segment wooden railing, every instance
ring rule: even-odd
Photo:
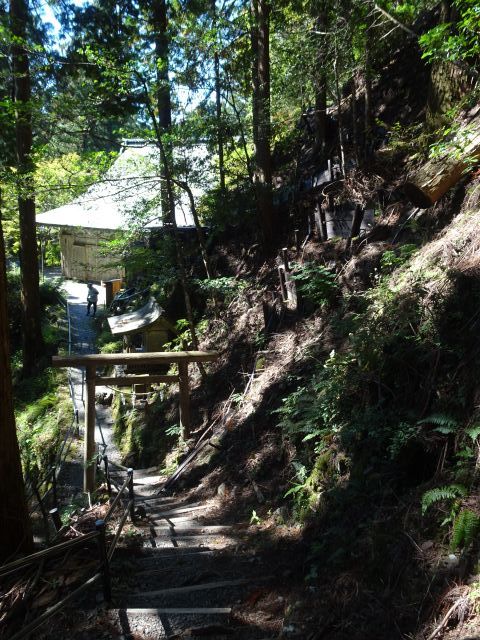
[[[26,567],[37,564],[61,554],[69,554],[72,549],[86,544],[90,544],[93,540],[97,540],[99,559],[98,570],[81,585],[20,630],[8,639],[11,640],[21,640],[25,638],[41,626],[54,615],[98,581],[102,580],[104,598],[107,603],[111,602],[112,597],[111,590],[110,564],[124,526],[129,514],[132,523],[135,519],[133,469],[128,469],[125,480],[111,504],[108,511],[103,520],[97,520],[95,524],[95,530],[68,541],[59,543],[47,549],[33,553],[25,557],[0,567],[0,578],[4,578]],[[128,493],[126,505],[113,539],[108,547],[106,540],[106,526],[114,511]]]
[[[26,477],[25,488],[26,497],[30,505],[34,497],[38,505],[31,506],[30,514],[40,511],[43,519],[45,538],[48,545],[50,538],[50,531],[48,515],[50,515],[58,532],[59,526],[57,491],[57,479],[71,446],[73,437],[79,433],[79,412],[76,401],[74,387],[70,369],[67,370],[69,393],[71,398],[73,410],[71,422],[65,433],[63,440],[56,454],[54,463],[38,478]],[[58,300],[59,304],[65,308],[68,328],[68,339],[66,343],[69,355],[71,355],[72,341],[71,319],[68,304],[59,295]]]

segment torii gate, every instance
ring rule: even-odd
[[[95,387],[100,385],[121,386],[130,386],[134,384],[179,383],[179,405],[180,423],[184,438],[189,437],[191,424],[190,413],[190,400],[188,370],[189,363],[211,362],[217,359],[219,354],[215,352],[185,351],[181,352],[163,352],[77,355],[52,356],[52,366],[59,368],[65,367],[86,368],[85,440],[84,445],[84,491],[93,491],[95,479]],[[176,363],[178,367],[178,375],[157,375],[153,374],[113,377],[97,376],[97,367],[101,366],[124,365],[157,365]]]

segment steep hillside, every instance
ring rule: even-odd
[[[286,601],[282,637],[325,638],[457,637],[477,634],[478,582],[475,542],[480,531],[480,505],[477,498],[480,423],[478,413],[480,290],[478,276],[480,176],[469,173],[434,206],[427,210],[413,209],[397,189],[413,166],[421,161],[417,135],[431,136],[423,125],[420,83],[408,90],[417,111],[411,119],[391,114],[390,133],[375,154],[349,181],[360,197],[372,198],[371,183],[389,196],[377,212],[375,228],[351,243],[337,238],[322,242],[316,237],[287,249],[296,279],[298,302],[282,301],[276,261],[260,264],[254,246],[224,243],[223,277],[230,276],[230,297],[223,303],[219,298],[203,333],[201,348],[221,350],[221,360],[210,368],[206,383],[198,377],[193,396],[198,436],[208,427],[211,442],[172,487],[199,497],[218,496],[224,519],[236,522],[241,516],[258,527],[251,540],[261,548],[275,549],[279,559],[279,586]],[[377,111],[381,113],[386,95],[378,90]],[[311,207],[311,195],[306,195],[301,206]]]

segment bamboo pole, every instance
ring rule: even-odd
[[[182,436],[184,440],[188,439],[190,435],[191,422],[190,413],[189,382],[188,377],[188,365],[185,361],[178,364],[179,374],[179,388],[180,396],[179,400],[180,410],[180,424],[182,432]]]
[[[95,389],[96,365],[89,364],[86,368],[86,388],[85,427],[84,456],[84,492],[93,492],[95,483],[95,465],[93,459],[95,455]]]

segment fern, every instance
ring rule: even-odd
[[[422,495],[422,514],[425,514],[429,507],[437,502],[445,500],[452,500],[458,497],[462,497],[466,494],[467,490],[463,485],[453,484],[429,490]]]
[[[451,545],[452,550],[455,550],[460,547],[468,547],[480,531],[480,517],[472,511],[468,509],[463,509],[454,521]]]
[[[436,425],[435,431],[437,431],[444,434],[448,434],[454,432],[458,426],[458,422],[453,418],[445,414],[433,414],[417,422],[417,425],[428,424]]]
[[[465,430],[465,433],[475,442],[480,434],[480,426],[479,424],[475,424]]]

